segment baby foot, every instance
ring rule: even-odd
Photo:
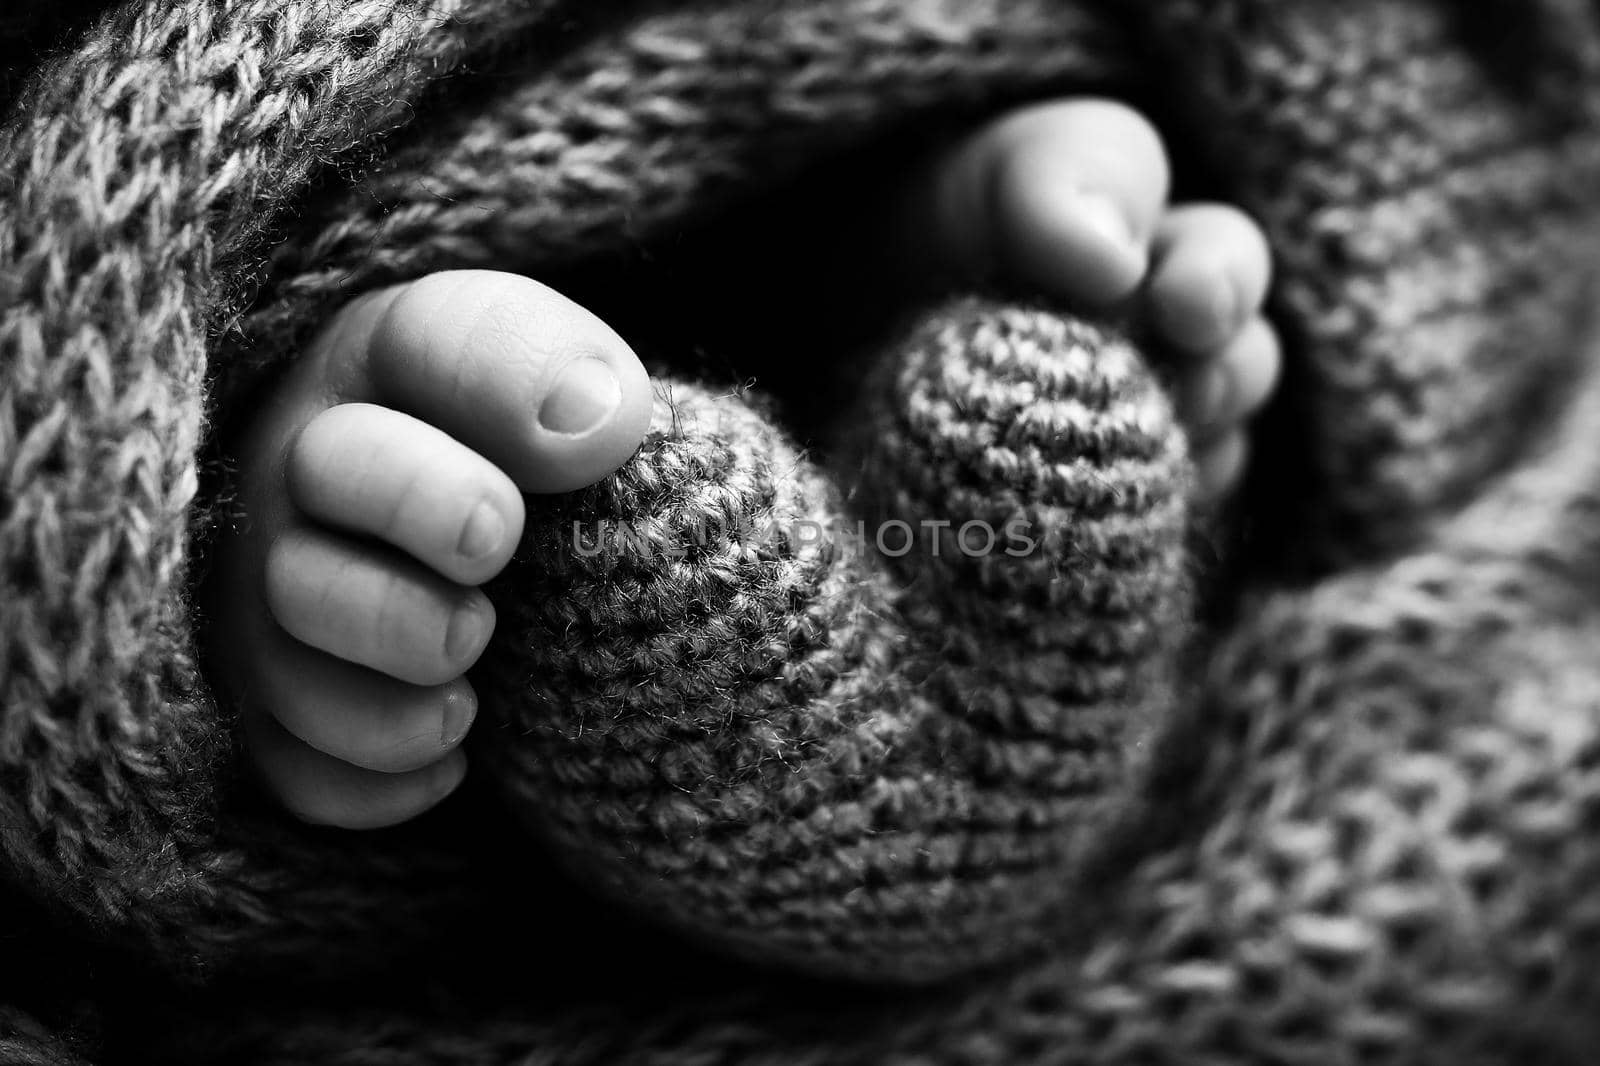
[[[625,343],[595,318],[538,284],[509,275],[465,272],[431,277],[356,302],[333,322],[238,443],[247,528],[220,546],[212,589],[216,660],[242,708],[248,749],[268,787],[290,810],[308,820],[358,828],[402,821],[433,805],[459,783],[465,763],[456,749],[477,707],[463,673],[479,656],[493,627],[493,609],[475,587],[503,568],[521,533],[523,491],[559,492],[591,484],[626,461],[644,433],[651,409],[647,377]],[[1216,497],[1236,483],[1244,462],[1243,420],[1268,394],[1279,363],[1276,338],[1260,313],[1269,268],[1265,242],[1249,219],[1221,205],[1167,209],[1167,163],[1150,125],[1118,104],[1076,100],[1019,111],[967,139],[933,166],[910,198],[916,229],[936,261],[964,270],[993,264],[1025,287],[1099,309],[1138,297],[1142,320],[1178,353],[1179,405],[1193,440],[1202,497]],[[571,371],[571,389],[555,388],[559,371]]]
[[[1169,164],[1155,128],[1133,110],[1115,102],[1079,99],[1027,107],[992,123],[942,154],[915,180],[905,202],[906,240],[921,268],[941,274],[999,273],[1015,285],[1094,311],[1128,306],[1138,327],[1153,333],[1177,380],[1176,408],[1189,435],[1201,501],[1215,500],[1236,486],[1244,470],[1248,446],[1243,424],[1265,402],[1279,373],[1279,339],[1261,311],[1271,274],[1267,240],[1250,218],[1221,203],[1168,206]]]
[[[647,374],[628,346],[596,317],[540,284],[508,273],[465,271],[437,274],[357,300],[339,314],[297,362],[237,443],[243,522],[218,548],[208,587],[218,678],[239,705],[248,754],[266,787],[289,811],[310,822],[365,829],[401,822],[432,806],[456,788],[466,768],[459,744],[476,712],[477,698],[462,673],[480,656],[494,628],[494,609],[477,586],[503,569],[518,542],[525,518],[522,492],[561,492],[591,484],[624,463],[640,443],[651,415]]]

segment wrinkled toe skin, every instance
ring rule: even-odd
[[[822,466],[801,452],[748,396],[682,382],[660,383],[652,433],[624,469],[592,489],[535,506],[518,560],[491,591],[503,622],[476,678],[483,701],[476,756],[518,810],[581,879],[643,914],[745,956],[818,974],[926,982],[1019,954],[1035,941],[1044,918],[1072,907],[1074,884],[1138,806],[1143,758],[1170,707],[1190,597],[1185,542],[1189,465],[1167,402],[1134,349],[1107,332],[1051,313],[969,298],[927,314],[882,360]]]

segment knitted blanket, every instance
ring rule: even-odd
[[[0,128],[0,1052],[5,1062],[864,1064],[1590,1062],[1600,1039],[1600,366],[1589,319],[1600,226],[1600,13],[1578,0],[1162,0],[716,0],[586,5],[558,0],[147,0],[21,12],[0,66],[33,69]],[[503,623],[474,680],[483,698],[468,792],[407,827],[364,836],[313,830],[263,808],[241,777],[229,703],[210,682],[196,588],[229,509],[228,434],[321,321],[357,293],[440,268],[523,270],[588,302],[657,363],[653,433],[624,470],[588,492],[534,503],[519,558],[490,591]],[[1173,146],[1181,182],[1250,210],[1266,227],[1279,265],[1271,302],[1290,368],[1239,512],[1214,529],[1190,519],[1184,443],[1135,336],[996,289],[889,301],[838,281],[828,238],[845,191],[895,156],[1013,103],[1071,92],[1117,94],[1154,116]],[[961,531],[1020,523],[1031,550],[968,552]],[[836,535],[854,523],[933,531],[932,548]],[[630,541],[579,552],[573,527]]]

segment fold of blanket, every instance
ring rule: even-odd
[[[0,1047],[19,1061],[684,1063],[1585,1061],[1595,1041],[1600,692],[1593,654],[1600,393],[1588,313],[1596,251],[1600,21],[1586,2],[1100,3],[916,0],[580,5],[550,0],[151,0],[119,9],[37,73],[0,132],[0,864],[22,907],[1,918]],[[289,826],[238,788],[228,708],[208,683],[197,582],[229,515],[221,445],[308,332],[353,294],[439,268],[479,266],[585,278],[619,304],[651,305],[633,260],[676,256],[700,234],[891,137],[922,138],[1010,102],[1077,90],[1129,94],[1160,119],[1185,172],[1262,219],[1280,264],[1272,302],[1292,367],[1231,571],[1239,581],[1192,647],[1182,445],[1136,352],[1111,332],[995,297],[904,309],[912,325],[871,346],[855,429],[803,457],[773,407],[701,379],[684,353],[666,352],[657,433],[617,479],[536,514],[522,561],[494,590],[507,625],[485,667],[484,792],[402,830],[358,838]],[[844,519],[864,509],[895,518],[1026,518],[1049,535],[1036,568],[834,555],[794,537],[753,553],[726,537],[673,564],[587,570],[554,550],[569,519],[647,520],[658,533],[699,517]],[[794,317],[743,331],[750,367],[826,337],[799,274],[777,262],[761,312]],[[64,963],[84,984],[59,1003],[26,977]],[[839,975],[945,979],[914,990],[835,982]]]

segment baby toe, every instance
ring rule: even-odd
[[[1273,393],[1281,373],[1282,356],[1280,340],[1276,331],[1265,317],[1259,314],[1254,316],[1221,352],[1218,360],[1230,379],[1227,403],[1223,407],[1220,418],[1224,421],[1237,421],[1249,418],[1260,410]]]
[[[1249,449],[1248,437],[1241,429],[1235,429],[1197,448],[1194,456],[1196,499],[1201,504],[1213,504],[1230,494],[1238,485],[1245,471]]]
[[[481,584],[505,566],[520,536],[525,516],[522,497],[508,476],[488,460],[432,426],[404,413],[370,404],[352,403],[334,406],[313,419],[297,437],[288,454],[285,475],[291,499],[309,518],[351,533],[378,538],[451,581],[465,585]]]
[[[357,767],[390,774],[410,772],[433,764],[460,745],[477,712],[477,697],[471,685],[461,676],[442,686],[414,686],[337,658],[295,640],[279,629],[263,635],[259,653],[271,668],[258,671],[247,711],[268,714],[287,732],[316,751]]]
[[[1170,173],[1164,148],[1152,125],[1128,107],[1107,100],[1073,99],[1024,108],[987,125],[937,157],[912,184],[903,201],[903,244],[917,250],[911,269],[971,279],[998,272],[1004,281],[1068,302],[1102,307],[1128,297],[1142,281],[1148,265],[1148,248],[1166,200]]]
[[[1142,280],[1148,267],[1148,246],[1167,194],[1168,170],[1164,148],[1150,123],[1129,108],[1109,101],[1073,100],[1026,110],[1002,121],[993,131],[994,239],[1001,264],[1016,280],[1068,301],[1103,306],[1128,296]]]
[[[1157,227],[1153,267],[1147,291],[1148,314],[1161,339],[1184,353],[1210,354],[1228,343],[1262,307],[1270,280],[1270,253],[1263,233],[1247,215],[1227,205],[1199,204],[1169,210]]]
[[[641,442],[650,418],[651,396],[647,373],[629,346],[597,317],[558,293],[526,277],[491,271],[457,271],[430,275],[406,286],[389,302],[364,339],[371,390],[379,402],[416,416],[490,459],[526,492],[567,492],[593,483],[623,464]]]
[[[272,615],[286,632],[307,645],[413,685],[442,685],[459,676],[476,661],[494,630],[494,609],[481,591],[458,586],[397,555],[320,530],[295,529],[278,538],[268,551],[265,567],[266,603]]]
[[[1208,444],[1237,429],[1263,406],[1275,387],[1281,366],[1281,350],[1276,332],[1263,316],[1257,315],[1211,358],[1189,370],[1179,388],[1179,414],[1192,439]]]
[[[246,739],[257,774],[268,791],[293,815],[308,823],[361,830],[389,827],[418,816],[447,798],[464,778],[467,766],[465,756],[458,750],[423,768],[402,773],[383,773],[352,765],[323,753],[302,742],[267,716],[247,716],[244,723]]]

